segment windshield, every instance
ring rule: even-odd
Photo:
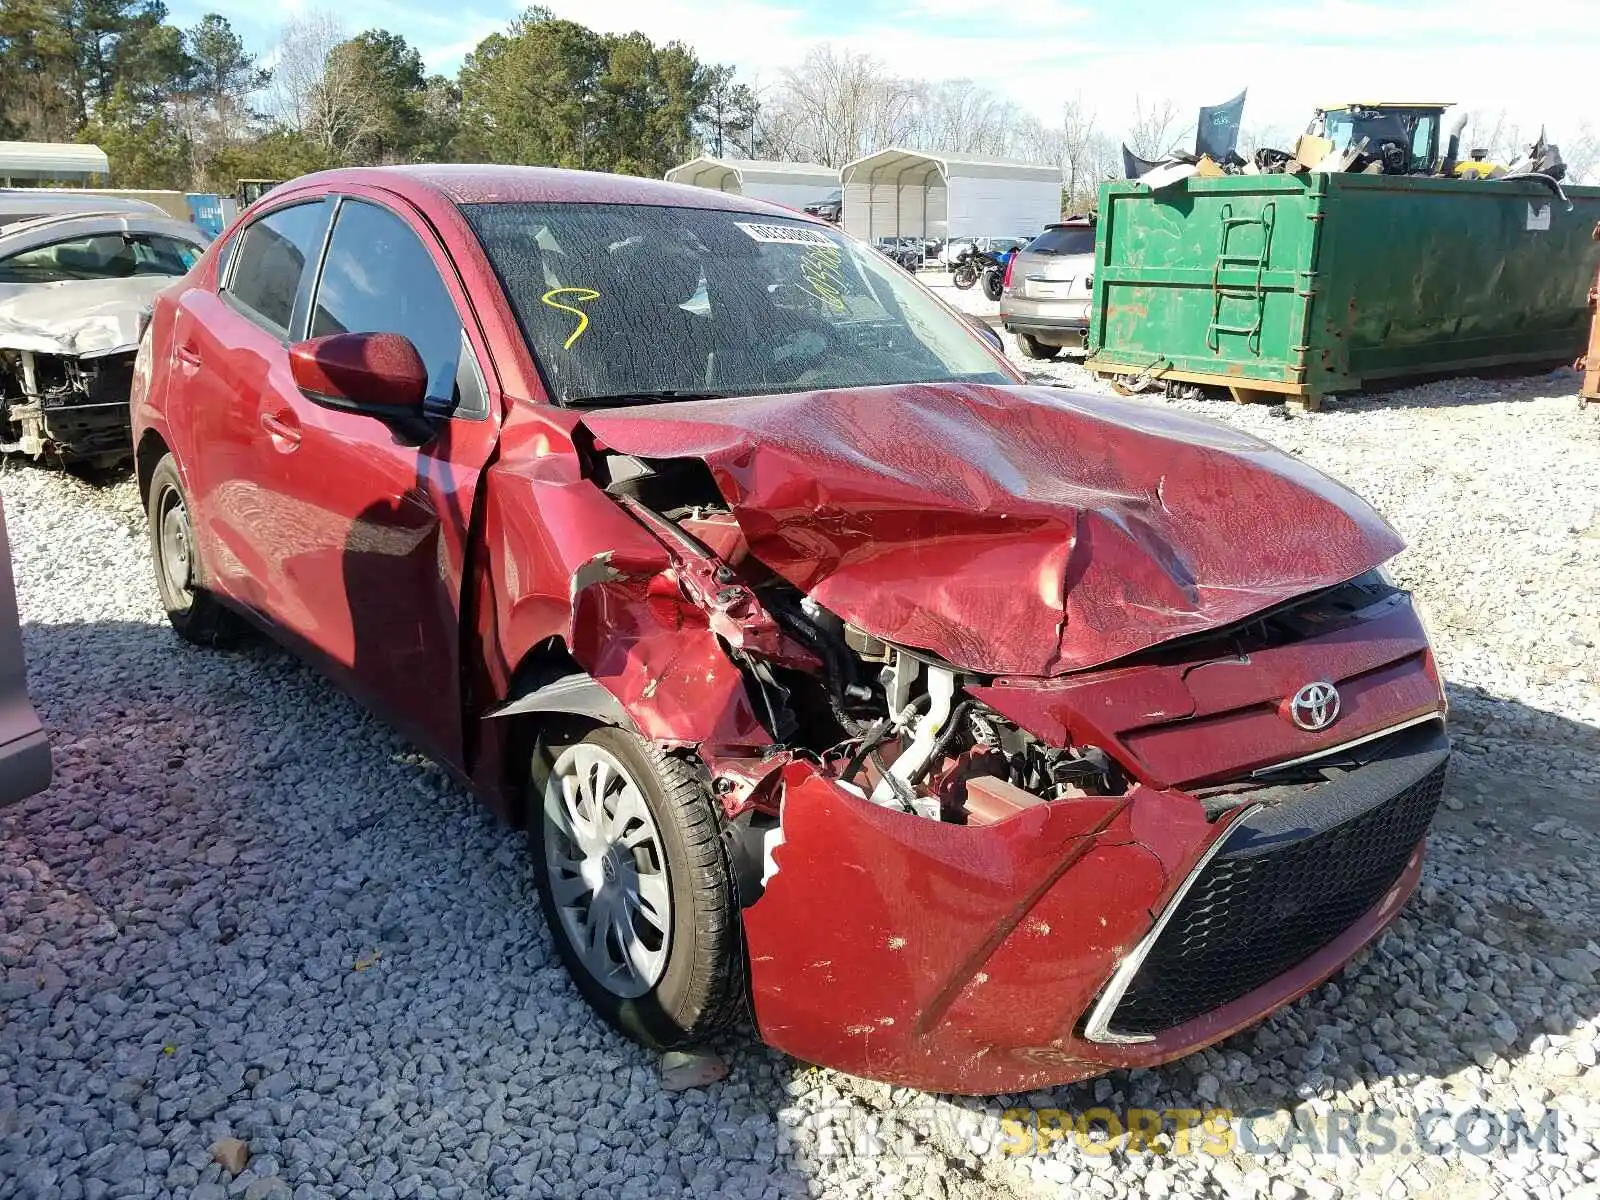
[[[503,286],[555,399],[562,404],[629,402],[643,396],[747,395],[931,381],[1011,383],[969,327],[920,290],[897,264],[833,230],[797,220],[689,208],[619,205],[490,203],[463,206]]]
[[[40,283],[76,280],[101,280],[153,275],[177,277],[184,275],[202,253],[202,247],[165,236],[146,234],[107,233],[61,241],[0,258],[0,283]]]

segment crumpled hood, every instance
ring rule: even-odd
[[[117,279],[0,285],[0,348],[69,355],[87,355],[134,347],[139,342],[141,314],[151,307],[155,296],[176,281],[172,276],[152,275]]]
[[[586,414],[581,421],[604,447],[643,458],[701,458],[708,466],[759,560],[829,609],[880,638],[931,652],[960,667],[1000,675],[1052,676],[1097,665],[1176,637],[1226,625],[1309,591],[1348,580],[1398,553],[1403,542],[1368,504],[1297,459],[1230,427],[1154,405],[1042,388],[939,383],[657,405]]]

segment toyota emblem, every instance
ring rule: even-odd
[[[1293,697],[1289,706],[1289,715],[1296,726],[1308,732],[1316,732],[1327,728],[1335,722],[1340,712],[1340,698],[1337,689],[1329,682],[1319,681],[1306,684]]]

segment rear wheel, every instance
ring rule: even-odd
[[[147,514],[153,562],[159,592],[172,627],[182,638],[198,645],[214,646],[226,644],[237,635],[239,620],[197,583],[204,577],[194,539],[187,497],[173,456],[169,453],[158,463],[151,477]]]
[[[1046,344],[1028,334],[1018,332],[1017,337],[1018,344],[1024,356],[1036,360],[1052,360],[1057,358],[1062,351],[1060,346]]]
[[[535,760],[529,795],[529,836],[541,903],[559,955],[586,1002],[619,1031],[648,1047],[667,1049],[698,1044],[733,1025],[743,1008],[744,970],[735,888],[720,838],[720,823],[709,795],[689,763],[624,730],[602,726],[565,745],[546,748]]]

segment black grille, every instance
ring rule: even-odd
[[[1208,863],[1161,934],[1115,1012],[1110,1028],[1121,1034],[1156,1034],[1180,1025],[1253,990],[1327,946],[1375,904],[1400,875],[1431,820],[1441,796],[1446,768],[1442,761],[1420,779],[1383,802],[1343,822],[1294,839],[1254,839],[1236,826],[1226,847]]]

